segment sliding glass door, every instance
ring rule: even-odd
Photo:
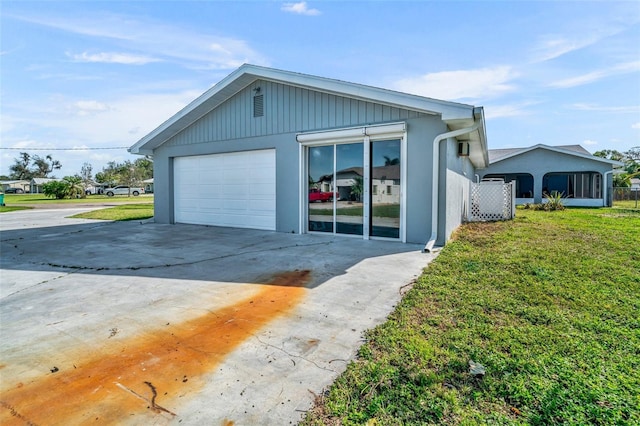
[[[367,137],[363,141],[352,143],[339,143],[307,147],[308,194],[307,209],[308,231],[356,235],[371,237],[399,239],[401,223],[401,139],[381,140],[370,141]]]

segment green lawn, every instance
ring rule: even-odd
[[[637,210],[640,211],[640,200],[636,201],[637,200],[625,200],[623,201],[614,201],[613,203],[613,207],[616,208],[639,209]]]
[[[514,221],[465,225],[427,269],[384,324],[370,331],[356,361],[351,363],[301,424],[308,425],[330,424],[405,425],[428,424],[521,424],[544,425],[565,424],[640,425],[640,211],[613,209],[571,209],[555,212],[519,210]],[[471,376],[469,362],[481,363],[487,371],[483,378]]]
[[[6,206],[0,206],[0,213],[10,212],[15,211],[22,210],[26,210],[31,209],[31,207],[23,206],[8,206],[4,205]]]
[[[153,204],[124,204],[124,205],[98,210],[96,210],[71,216],[73,218],[95,219],[119,221],[136,220],[141,220],[150,218],[154,216]]]
[[[37,204],[78,204],[96,202],[103,202],[126,203],[130,202],[137,203],[153,203],[153,196],[140,196],[136,197],[120,196],[109,197],[105,195],[90,195],[85,198],[71,199],[64,199],[60,200],[47,197],[42,194],[5,194],[4,198],[6,205]]]

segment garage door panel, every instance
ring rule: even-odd
[[[179,157],[174,160],[175,222],[209,225],[275,230],[275,149],[188,157]]]

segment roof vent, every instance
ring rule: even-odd
[[[253,117],[260,117],[264,116],[264,95],[260,94],[258,96],[258,94],[253,97]]]
[[[458,156],[467,157],[469,156],[469,141],[459,141],[458,144]]]

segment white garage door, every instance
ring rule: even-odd
[[[182,223],[275,230],[276,224],[275,212],[276,206],[275,161],[275,149],[174,158],[174,200],[175,222]]]

